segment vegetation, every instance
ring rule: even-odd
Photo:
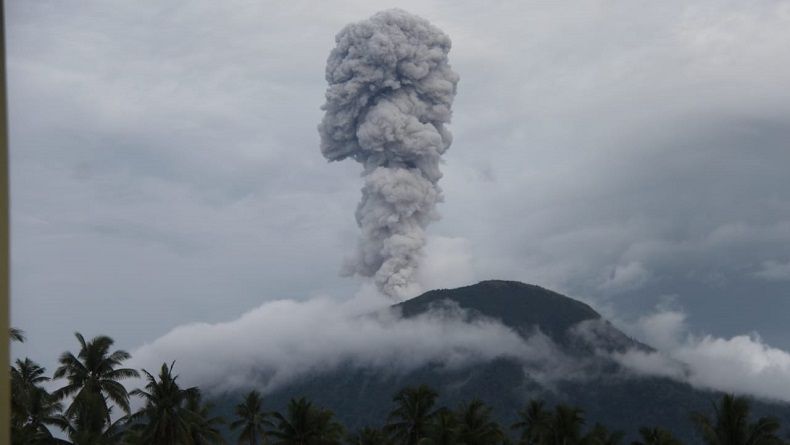
[[[682,442],[673,437],[671,432],[662,428],[655,427],[651,428],[646,427],[642,427],[639,431],[642,440],[633,442],[632,445],[682,445]]]
[[[9,331],[9,336],[11,340],[11,341],[24,342],[25,340],[24,332],[22,330],[15,328],[11,327]]]
[[[393,399],[397,407],[389,414],[389,421],[385,429],[397,443],[405,445],[416,445],[423,438],[427,436],[430,422],[436,413],[434,407],[438,393],[425,385],[414,388],[406,388],[398,392]]]
[[[268,411],[263,396],[257,391],[248,392],[236,406],[230,423],[212,413],[212,405],[204,402],[198,387],[180,387],[173,363],[163,363],[157,374],[122,367],[131,356],[123,350],[112,350],[113,340],[105,335],[87,341],[81,334],[75,333],[80,348],[76,355],[66,351],[59,357],[59,366],[50,379],[44,368],[28,358],[16,360],[10,370],[12,415],[12,445],[72,444],[77,445],[199,445],[226,444],[220,429],[225,425],[234,433],[233,443],[245,445],[611,445],[624,445],[623,432],[613,431],[601,424],[587,425],[583,411],[577,407],[561,404],[551,407],[541,400],[531,400],[517,414],[517,421],[506,429],[494,420],[491,408],[478,399],[472,398],[454,409],[437,405],[438,393],[428,386],[406,387],[394,394],[392,408],[384,424],[377,427],[369,426],[348,434],[330,410],[316,406],[305,398],[293,398],[283,412]],[[696,427],[701,441],[708,445],[788,445],[780,436],[780,422],[772,417],[752,418],[748,399],[725,394],[708,413],[692,413],[690,420]],[[682,445],[669,429],[652,426],[639,428],[639,439],[630,445]],[[128,392],[121,381],[142,375],[145,386]],[[11,330],[11,339],[25,341],[21,330]],[[131,397],[141,401],[140,408],[132,412]],[[50,393],[47,389],[59,382],[61,386]]]
[[[342,426],[333,419],[333,413],[328,410],[315,407],[305,398],[292,399],[288,406],[285,415],[278,412],[272,413],[275,420],[275,428],[267,432],[272,438],[272,443],[276,445],[331,445],[340,444],[344,431]]]
[[[694,413],[691,418],[696,424],[706,444],[711,445],[727,445],[731,444],[756,445],[766,445],[781,444],[782,442],[776,435],[780,427],[779,420],[769,417],[762,417],[751,423],[748,400],[730,395],[725,395],[718,405],[713,405],[714,414],[712,418],[700,413]]]
[[[147,382],[144,389],[136,389],[132,391],[132,395],[142,398],[145,402],[144,406],[128,419],[133,425],[129,428],[134,431],[134,442],[145,443],[155,443],[190,444],[194,443],[195,432],[208,423],[208,419],[201,418],[199,401],[200,395],[198,388],[194,387],[182,389],[177,382],[177,375],[172,374],[174,363],[162,365],[157,377],[143,369]]]
[[[263,410],[262,397],[258,391],[253,390],[247,394],[242,403],[236,406],[235,413],[237,419],[230,424],[231,429],[236,429],[241,428],[238,444],[260,445],[266,440],[265,432],[266,428],[272,425],[266,418],[270,415]]]
[[[118,407],[126,414],[130,414],[129,395],[126,389],[119,381],[127,378],[138,377],[139,373],[133,369],[120,367],[123,362],[131,356],[124,350],[109,351],[114,342],[109,336],[99,336],[87,342],[80,333],[74,333],[81,346],[77,356],[68,351],[63,353],[59,360],[60,365],[54,372],[54,379],[66,378],[67,384],[53,393],[55,399],[60,401],[72,397],[71,402],[64,412],[65,418],[70,421],[67,430],[74,444],[114,443],[120,433],[118,426],[112,419],[112,405]]]

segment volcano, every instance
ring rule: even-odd
[[[450,407],[477,397],[493,408],[494,417],[507,429],[516,419],[516,413],[531,399],[542,399],[550,404],[565,403],[583,408],[587,425],[599,422],[614,430],[622,431],[628,440],[635,439],[641,426],[661,426],[671,429],[677,437],[689,443],[700,442],[690,420],[690,412],[710,412],[713,403],[721,397],[721,393],[699,389],[682,382],[667,378],[637,375],[624,368],[611,358],[612,353],[635,349],[654,351],[651,347],[631,338],[606,320],[589,305],[538,286],[512,281],[490,280],[462,288],[433,290],[393,306],[405,318],[416,317],[439,306],[453,305],[463,310],[469,319],[483,318],[500,322],[526,339],[539,335],[548,339],[557,355],[565,357],[572,366],[561,369],[543,369],[537,374],[515,359],[501,358],[460,368],[448,369],[441,365],[429,365],[405,374],[372,369],[361,369],[350,364],[324,373],[316,373],[264,395],[268,409],[282,410],[290,398],[305,396],[318,405],[333,410],[338,419],[352,430],[366,426],[381,426],[392,408],[392,395],[403,387],[426,384],[440,393],[438,404]],[[773,415],[785,424],[790,423],[790,405],[753,399],[752,408],[755,416]],[[223,415],[232,416],[233,406],[241,399],[241,394],[226,394],[217,401]]]

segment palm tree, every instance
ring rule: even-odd
[[[39,384],[49,380],[49,378],[43,375],[46,369],[26,357],[24,361],[17,359],[14,367],[10,368],[12,420],[15,418],[22,422],[27,419],[30,394]]]
[[[131,429],[136,431],[139,437],[144,443],[163,444],[192,444],[193,425],[200,422],[199,416],[185,406],[190,397],[195,397],[199,390],[194,387],[184,389],[180,388],[176,381],[178,376],[172,373],[174,362],[168,367],[167,363],[162,364],[158,378],[143,369],[147,382],[144,389],[135,389],[130,394],[143,398],[146,404],[138,411],[130,417]]]
[[[274,445],[339,445],[344,432],[341,425],[333,419],[333,415],[331,411],[314,407],[311,402],[303,397],[298,399],[290,399],[285,415],[278,412],[272,413],[275,420],[275,428],[266,432],[268,435],[274,438]]]
[[[314,439],[310,441],[308,445],[341,445],[342,438],[346,435],[343,426],[334,419],[334,413],[327,409],[314,408],[315,430]]]
[[[24,332],[20,329],[11,327],[9,330],[9,336],[11,341],[24,342],[25,340]]]
[[[267,420],[268,414],[262,410],[262,398],[260,393],[255,390],[251,390],[245,397],[242,403],[238,404],[235,409],[235,414],[237,419],[230,424],[230,428],[234,430],[242,428],[238,441],[239,444],[246,443],[250,445],[257,445],[265,439],[265,429],[272,424]]]
[[[480,399],[473,399],[471,402],[463,404],[458,411],[459,431],[459,438],[460,442],[466,445],[493,445],[499,443],[504,439],[504,435],[499,425],[491,419],[491,408],[487,407]]]
[[[545,409],[545,402],[541,400],[533,400],[528,403],[527,407],[517,413],[520,420],[511,426],[512,429],[521,429],[521,435],[519,444],[524,445],[540,444],[544,442],[548,434],[552,417],[551,413]]]
[[[44,375],[45,369],[26,357],[24,361],[19,359],[15,360],[15,366],[11,368],[12,400],[13,405],[14,395],[21,396],[25,395],[28,391],[42,383],[51,380]]]
[[[68,384],[53,393],[58,400],[74,395],[73,401],[65,412],[66,417],[78,419],[75,423],[80,428],[89,428],[93,435],[100,433],[104,428],[112,424],[111,415],[111,406],[107,404],[108,399],[121,408],[125,414],[129,414],[129,394],[119,380],[139,376],[138,372],[129,368],[120,368],[122,362],[131,356],[123,350],[109,351],[115,341],[106,336],[97,336],[88,343],[78,331],[75,335],[80,344],[80,351],[76,357],[70,352],[64,352],[59,359],[60,366],[55,371],[54,378],[67,378]]]
[[[219,416],[212,416],[211,411],[213,406],[210,402],[203,403],[200,391],[189,391],[186,398],[185,409],[195,414],[193,422],[189,425],[192,445],[201,445],[224,444],[225,442],[218,428],[218,425],[224,424],[225,420]]]
[[[459,424],[455,412],[443,407],[438,410],[433,416],[426,429],[426,437],[422,439],[417,443],[420,445],[455,445],[459,443]]]
[[[19,418],[12,420],[11,436],[13,444],[27,444],[25,445],[59,443],[52,434],[48,426],[56,426],[65,430],[67,423],[65,417],[61,415],[62,407],[44,388],[34,388],[26,397],[25,419],[19,422]]]
[[[422,438],[426,436],[428,426],[435,412],[433,408],[438,394],[426,385],[405,388],[397,393],[393,399],[397,406],[389,415],[388,423],[385,430],[393,435],[397,442],[406,445],[415,445]]]
[[[393,445],[386,433],[380,429],[369,427],[365,427],[353,434],[349,435],[346,443],[349,445]]]
[[[701,413],[692,413],[692,419],[707,445],[769,445],[782,443],[776,434],[780,427],[779,423],[774,417],[761,417],[754,423],[750,423],[750,408],[747,399],[729,394],[723,396],[719,404],[713,406],[715,417],[712,419]]]
[[[11,368],[11,401],[12,413],[11,418],[12,444],[40,444],[56,442],[47,426],[56,426],[64,429],[67,422],[61,414],[62,406],[56,399],[43,388],[38,385],[50,379],[44,375],[45,369],[26,357],[25,361],[17,359],[14,367]]]
[[[98,398],[91,398],[87,403],[84,408],[79,409],[72,417],[65,417],[65,423],[62,428],[68,435],[69,441],[61,440],[55,443],[74,445],[117,445],[124,435],[124,426],[128,420],[128,416],[123,416],[108,424],[104,424],[104,418],[95,414],[101,409],[102,403]]]
[[[575,445],[581,443],[581,430],[584,423],[583,411],[576,407],[561,404],[556,406],[550,422],[548,432],[545,443],[549,445]]]
[[[313,417],[311,413],[313,409],[312,404],[306,398],[290,399],[285,416],[278,412],[273,413],[276,423],[273,429],[268,431],[268,434],[274,438],[276,444],[291,445],[308,445],[312,432],[315,427]]]
[[[641,441],[636,441],[632,442],[632,445],[683,445],[682,442],[674,437],[671,432],[665,429],[657,427],[650,428],[646,427],[641,427],[639,431],[641,437]]]
[[[581,442],[584,445],[618,445],[622,442],[624,435],[622,432],[616,431],[612,432],[610,431],[600,423],[596,423],[592,429],[584,436]]]

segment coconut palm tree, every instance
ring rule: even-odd
[[[714,417],[712,418],[700,413],[692,413],[692,419],[706,444],[711,445],[765,445],[782,444],[781,439],[776,435],[780,427],[779,423],[775,418],[763,417],[752,423],[750,419],[750,409],[748,399],[728,394],[723,396],[719,404],[713,404]]]
[[[225,423],[225,420],[219,416],[212,416],[211,411],[213,407],[212,403],[202,401],[201,391],[189,391],[186,398],[185,409],[195,414],[193,421],[189,426],[192,445],[207,445],[224,444],[225,442],[217,426]]]
[[[551,413],[545,407],[545,402],[541,400],[533,400],[530,401],[526,407],[518,412],[519,421],[513,424],[510,428],[522,430],[519,444],[524,445],[540,444],[544,442],[549,430],[552,417]]]
[[[56,399],[43,388],[38,385],[50,379],[44,375],[45,369],[26,357],[25,360],[16,359],[15,366],[11,368],[11,405],[12,409],[11,420],[12,444],[47,444],[56,442],[49,429],[49,425],[65,428],[67,421],[61,414],[62,406]]]
[[[234,430],[241,428],[241,432],[238,441],[239,444],[246,443],[250,445],[260,445],[265,439],[265,429],[273,425],[267,420],[268,414],[263,411],[261,394],[257,390],[252,390],[247,394],[242,402],[236,406],[235,411],[236,419],[230,424],[230,428]]]
[[[674,437],[671,432],[665,429],[657,427],[650,428],[646,427],[641,427],[639,431],[641,437],[641,441],[635,441],[630,445],[683,445],[682,442]]]
[[[426,437],[422,439],[417,443],[420,445],[455,445],[459,443],[459,423],[455,413],[449,409],[442,407],[433,416],[426,429]]]
[[[37,387],[42,383],[50,380],[49,377],[44,376],[45,369],[26,357],[24,360],[16,359],[15,366],[10,369],[12,390],[12,407],[19,403],[24,403],[24,397],[33,389]]]
[[[124,434],[124,427],[129,417],[123,416],[108,424],[104,424],[104,419],[96,414],[101,408],[102,404],[98,399],[86,401],[86,406],[76,411],[74,415],[70,417],[65,417],[66,421],[62,429],[67,433],[69,440],[62,440],[54,442],[71,445],[116,445],[121,441]]]
[[[42,383],[50,379],[44,375],[45,369],[26,357],[24,360],[17,359],[14,366],[10,368],[11,390],[11,397],[12,417],[16,416],[23,419],[27,417],[27,405],[29,396],[32,390]]]
[[[287,407],[285,416],[278,412],[272,413],[275,420],[274,428],[266,432],[274,438],[274,444],[293,445],[307,445],[312,437],[313,431],[316,426],[314,425],[315,419],[312,413],[314,409],[311,403],[305,398],[291,399]]]
[[[193,425],[200,422],[199,416],[185,406],[190,397],[195,397],[199,390],[195,387],[183,389],[176,382],[178,376],[173,374],[174,361],[169,367],[166,363],[162,363],[158,378],[143,369],[147,382],[144,389],[135,389],[130,394],[139,397],[145,401],[145,405],[130,417],[131,428],[144,443],[159,444],[192,444]]]
[[[616,431],[609,431],[606,427],[599,423],[596,423],[590,431],[582,438],[581,443],[584,445],[618,445],[622,442],[624,435],[622,432]]]
[[[12,444],[41,445],[61,442],[53,437],[49,427],[54,426],[65,429],[68,422],[61,413],[63,407],[49,393],[42,388],[33,388],[26,396],[24,419],[13,418],[11,432]]]
[[[9,330],[9,336],[11,341],[24,342],[25,340],[24,332],[20,329],[11,327]]]
[[[548,432],[545,443],[548,445],[575,445],[581,443],[581,432],[584,422],[583,411],[576,407],[561,404],[556,406],[549,425]]]
[[[309,442],[308,445],[340,445],[345,435],[344,427],[334,419],[334,413],[327,409],[314,408],[315,426],[316,424],[314,439]]]
[[[129,368],[120,368],[122,362],[131,357],[124,350],[109,351],[115,341],[106,336],[98,336],[87,342],[78,331],[75,335],[81,345],[77,357],[68,351],[63,353],[59,359],[60,366],[55,370],[54,379],[66,378],[68,384],[52,393],[59,401],[73,395],[73,400],[65,412],[66,417],[78,419],[73,423],[81,428],[91,428],[91,434],[98,434],[111,424],[111,406],[106,402],[111,401],[129,415],[129,394],[119,380],[139,376],[138,372]]]
[[[331,411],[315,407],[306,398],[290,399],[285,415],[278,412],[273,413],[274,421],[274,428],[266,432],[273,440],[274,445],[339,445],[343,436],[343,427],[333,419],[334,415]]]
[[[433,408],[438,395],[435,391],[425,385],[417,387],[404,388],[395,395],[393,399],[397,407],[389,414],[388,423],[385,427],[385,431],[392,434],[397,443],[405,445],[414,445],[427,434],[428,426],[435,412]]]
[[[351,445],[393,445],[387,434],[382,430],[370,427],[365,427],[354,433],[348,436],[346,444]]]
[[[480,399],[473,399],[472,401],[462,404],[457,414],[457,418],[459,423],[458,434],[460,442],[466,445],[492,445],[500,443],[504,440],[504,435],[499,425],[491,419],[491,408],[486,406]]]

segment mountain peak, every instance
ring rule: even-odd
[[[453,301],[462,308],[500,321],[504,324],[523,333],[528,333],[537,328],[556,340],[561,341],[572,327],[585,321],[602,319],[598,313],[586,304],[541,287],[516,281],[500,280],[486,280],[473,285],[452,289],[440,289],[429,291],[419,296],[396,305],[406,318],[429,310],[431,306],[446,300]]]
[[[510,280],[494,279],[490,279],[481,281],[477,284],[466,286],[465,287],[481,286],[496,287],[509,287],[513,288],[524,287],[540,287],[538,286],[529,284],[518,281]]]

